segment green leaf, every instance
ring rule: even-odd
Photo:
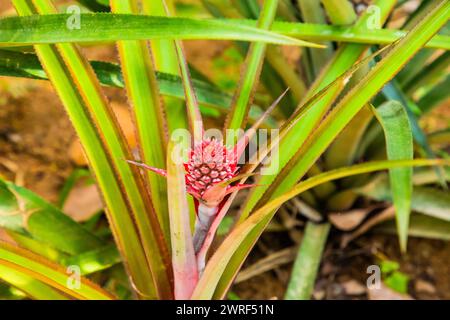
[[[292,97],[288,94],[289,99],[285,99],[280,102],[280,111],[287,116],[293,111],[294,103],[293,99],[298,100],[304,94],[305,86],[302,80],[291,67],[285,57],[280,52],[280,48],[273,46],[269,46],[266,50],[266,61],[269,63],[263,63],[261,71],[261,78],[260,80],[264,87],[273,99],[277,98],[285,91],[287,87],[291,88]],[[244,10],[239,10],[244,17],[256,20],[259,16],[260,10],[257,0],[235,0],[235,6],[239,8],[248,8]],[[210,13],[215,17],[222,18],[227,17],[232,18],[236,17],[236,12],[231,8],[221,3],[217,2],[213,4],[209,1],[202,1]],[[236,41],[235,46],[243,58],[248,52],[248,44]]]
[[[38,256],[19,248],[6,243],[0,242],[0,266],[4,267],[11,268],[27,275],[32,278],[41,281],[51,287],[57,289],[71,297],[78,299],[89,300],[110,300],[115,298],[112,295],[93,283],[86,279],[81,277],[80,280],[81,282],[79,288],[67,286],[70,274],[60,266],[45,260]]]
[[[393,272],[398,270],[400,268],[399,264],[395,261],[386,260],[382,260],[380,264],[381,271],[382,273],[387,275]]]
[[[181,41],[175,39],[174,43],[178,60],[180,71],[184,89],[186,105],[187,116],[190,132],[193,138],[192,145],[193,145],[202,141],[204,132],[203,121],[200,111],[197,96],[193,84],[185,54],[183,45]]]
[[[396,100],[400,102],[403,106],[405,110],[409,120],[413,137],[415,142],[421,147],[429,158],[434,158],[436,157],[428,142],[427,136],[423,131],[419,124],[415,111],[419,110],[419,108],[412,100],[407,97],[399,87],[394,78],[391,82],[386,85],[383,89],[383,94],[390,100]],[[441,185],[445,188],[446,187],[444,179],[441,172],[440,168],[435,168],[436,174],[439,177]]]
[[[0,279],[6,282],[19,289],[25,293],[30,297],[34,299],[41,300],[67,300],[68,298],[57,290],[29,276],[25,273],[17,271],[15,268],[3,265],[0,262]]]
[[[14,240],[17,245],[23,248],[33,252],[45,258],[58,263],[64,258],[68,255],[68,254],[58,250],[42,241],[33,238],[28,234],[25,235],[17,232],[5,229],[5,231],[10,238]]]
[[[411,206],[412,210],[440,219],[450,222],[450,199],[445,191],[444,191],[429,187],[414,187],[412,195]],[[390,190],[389,185],[385,176],[380,176],[371,181],[371,182],[354,190],[359,194],[364,195],[379,201],[392,201],[392,193]]]
[[[330,223],[316,224],[312,222],[308,222],[306,226],[304,236],[296,259],[292,271],[291,276],[285,296],[285,300],[309,300],[314,290],[314,284],[319,267],[322,255],[330,229]]]
[[[446,75],[448,76],[441,82],[436,85],[429,91],[425,95],[420,98],[417,104],[420,109],[424,114],[429,112],[442,103],[447,100],[450,94],[449,90],[446,89],[450,87],[450,75]]]
[[[406,274],[396,271],[384,279],[384,283],[389,287],[394,290],[401,293],[407,293],[408,289],[409,278]]]
[[[287,36],[296,37],[313,41],[328,41],[384,45],[392,43],[405,36],[408,31],[387,29],[373,30],[366,30],[355,27],[335,26],[316,24],[295,23],[275,21],[270,33],[255,28],[256,20],[220,19],[211,19],[205,20],[182,18],[150,17],[149,16],[82,13],[80,17],[83,24],[81,30],[67,30],[66,23],[69,15],[63,14],[53,15],[49,17],[30,17],[24,20],[14,17],[0,19],[0,29],[2,33],[0,37],[0,46],[15,46],[27,44],[67,42],[99,42],[123,40],[175,39],[205,39],[255,41],[277,44],[289,45],[318,46],[311,43],[284,37]],[[450,50],[449,36],[437,35],[424,46],[430,48]],[[14,39],[15,31],[20,32],[20,38]],[[101,32],[96,32],[98,27]]]
[[[422,68],[414,78],[404,85],[404,89],[407,94],[412,94],[421,88],[427,85],[435,83],[442,77],[448,75],[447,69],[446,69],[450,62],[450,52],[446,51],[437,58],[431,63],[422,67]]]
[[[229,216],[225,216],[222,221],[221,221],[217,230],[217,235],[220,236],[226,235],[231,229],[234,224],[234,220],[233,218]]]
[[[433,54],[435,50],[429,49],[422,49],[413,57],[397,75],[395,78],[399,84],[403,85],[408,82],[415,77],[416,77],[419,72],[423,69],[427,62]]]
[[[450,241],[450,222],[419,214],[413,214],[410,219],[410,224],[408,232],[409,236]],[[396,225],[392,222],[387,222],[375,228],[375,231],[383,232],[391,234],[396,234]]]
[[[348,0],[321,0],[322,3],[329,17],[333,24],[338,25],[348,25],[353,24],[357,17],[357,16],[354,10],[353,3]]]
[[[308,300],[311,296],[313,292],[319,266],[330,228],[330,224],[326,223],[319,225],[309,221],[306,226],[300,249],[297,255],[286,292],[285,299]],[[356,149],[356,145],[359,141],[358,134],[361,135],[371,118],[366,109],[360,110],[360,115],[358,124],[351,123],[339,137],[340,140],[335,142],[334,147],[340,148],[345,146],[346,150],[330,150],[330,155],[347,155],[343,158],[333,159],[333,164],[336,168],[342,165],[350,165],[354,157]],[[354,11],[353,6],[349,1],[324,0],[322,2],[329,17],[333,24],[341,25],[354,23],[356,19],[356,15]],[[317,55],[322,54],[326,57],[327,53],[316,52],[312,52],[316,49],[308,49],[312,54],[312,60],[316,62],[315,69],[320,70],[324,67],[317,60]],[[326,186],[328,190],[323,191],[316,187],[316,193],[320,195],[329,196],[329,190],[334,190],[334,185],[328,182],[328,185],[322,183],[322,188]],[[305,1],[299,1],[300,6],[307,4],[311,5],[315,2]],[[320,7],[313,8],[317,15],[320,15]],[[317,165],[310,169],[310,171],[318,171]],[[353,141],[348,141],[351,134]]]
[[[149,194],[138,168],[129,164],[124,160],[131,159],[131,152],[124,135],[103,93],[100,89],[100,85],[92,69],[78,47],[69,43],[63,43],[56,46],[82,97],[94,124],[97,128],[105,148],[110,156],[110,160],[116,170],[117,175],[123,186],[124,193],[128,201],[143,249],[149,266],[158,295],[162,298],[172,298],[170,287],[171,275],[170,270],[170,259],[162,231]],[[47,17],[57,12],[50,0],[42,0],[34,3],[37,12]],[[108,191],[103,189],[103,193]]]
[[[174,75],[178,75],[180,74],[176,49],[173,41],[160,39],[162,40],[151,40],[151,46],[156,68],[157,70]],[[165,97],[164,102],[169,132],[171,132],[176,129],[181,128],[188,129],[188,122],[185,107],[179,100],[167,97]],[[154,16],[167,16],[164,6],[165,2],[169,7],[173,7],[173,1],[157,0],[146,0],[142,2],[142,9],[143,13]]]
[[[421,2],[417,9],[412,12],[407,18],[405,22],[403,23],[402,28],[409,29],[419,22],[419,21],[425,17],[428,12],[433,6],[433,1],[421,1]],[[407,1],[402,1],[397,4],[397,8],[398,7],[402,5]]]
[[[385,137],[387,158],[390,160],[405,160],[413,158],[413,142],[411,128],[407,114],[402,104],[396,101],[389,101],[374,110],[375,114],[383,129]],[[407,236],[411,206],[412,186],[412,168],[398,168],[390,170],[389,175],[393,201],[396,211],[396,218],[401,251],[405,252],[407,247]]]
[[[373,118],[372,110],[368,107],[363,107],[358,113],[350,122],[329,147],[325,154],[325,163],[327,168],[330,169],[350,165],[356,160],[356,154],[358,146],[370,122]]]
[[[108,268],[116,264],[121,262],[120,255],[115,245],[107,245],[97,249],[89,251],[63,259],[61,262],[64,266],[77,265],[80,269],[81,274],[85,275],[100,271]]]
[[[28,190],[8,182],[0,181],[0,201],[3,205],[0,210],[0,226],[8,230],[8,234],[21,246],[46,258],[67,265],[78,265],[81,269],[81,273],[86,274],[105,269],[114,264],[120,262],[120,256],[114,244],[105,246],[103,241],[66,215],[58,209]],[[84,176],[86,171],[73,171]]]
[[[161,17],[125,14],[93,13],[81,13],[80,17],[81,29],[67,29],[67,21],[71,16],[67,14],[58,14],[36,15],[24,17],[9,17],[0,19],[0,46],[14,46],[34,44],[45,44],[75,42],[102,42],[122,40],[176,39],[208,39],[229,40],[256,41],[284,45],[292,45],[318,47],[316,44],[292,38],[231,21],[211,20],[170,17]]]
[[[84,6],[92,11],[99,12],[109,12],[110,10],[109,6],[108,5],[108,1],[106,0],[76,0]]]
[[[192,237],[190,225],[190,216],[186,190],[184,165],[180,163],[179,158],[175,158],[175,149],[176,145],[171,141],[169,141],[167,164],[167,172],[168,198],[171,199],[169,206],[170,226],[172,246],[172,262],[174,275],[175,293],[175,299],[188,299],[190,298],[198,279],[197,266]]]
[[[0,49],[0,75],[5,76],[23,77],[27,78],[48,80],[47,76],[40,63],[38,57],[33,54],[29,54],[4,50]],[[213,107],[224,113],[228,113],[232,101],[232,97],[215,86],[202,80],[196,79],[191,79],[200,104]],[[90,63],[102,85],[122,88],[125,86],[120,66],[112,63],[100,61],[91,61]],[[184,90],[181,78],[178,76],[166,73],[156,72],[156,77],[160,94],[180,99],[185,99]],[[258,106],[252,105],[249,116],[252,121],[256,121],[263,112]],[[269,118],[266,124],[272,127],[276,126],[273,118]],[[183,107],[183,113],[185,113],[185,107]]]
[[[239,268],[243,263],[257,239],[267,226],[274,215],[278,207],[285,202],[303,192],[323,183],[349,176],[397,167],[408,166],[414,166],[440,164],[445,164],[449,165],[450,161],[438,160],[421,159],[419,160],[406,160],[370,162],[330,171],[318,175],[301,182],[283,194],[269,202],[257,210],[243,222],[237,225],[219,247],[208,262],[204,272],[198,283],[193,295],[192,299],[201,299],[222,298],[225,294],[237,272]],[[236,254],[240,259],[232,259]]]
[[[322,41],[330,41],[363,44],[375,44],[386,45],[394,42],[406,36],[408,31],[387,29],[367,29],[358,27],[357,25],[353,27],[325,25],[319,24],[295,23],[287,22],[275,22],[271,31],[283,34],[289,36],[317,42]],[[450,50],[450,37],[445,35],[436,35],[423,47],[438,49]],[[253,26],[254,22],[247,20],[231,20],[234,22],[244,25]],[[388,4],[386,1],[383,5]]]
[[[154,67],[151,54],[146,41],[119,41],[117,44],[127,91],[129,102],[132,107],[138,138],[141,161],[153,167],[164,169],[166,156],[165,155],[167,140],[167,125],[164,110],[159,97]],[[149,186],[152,203],[167,244],[170,244],[168,211],[167,205],[166,182],[164,178],[147,170],[146,175]],[[137,3],[132,1],[120,0],[110,0],[112,12],[125,14],[138,12]]]
[[[89,232],[76,222],[55,207],[25,188],[20,187],[11,183],[0,180],[0,227],[29,236],[60,251],[70,254],[78,254],[88,250],[92,250],[103,244],[101,240]]]
[[[258,83],[258,81],[264,59],[266,48],[266,44],[259,42],[257,43],[252,43],[248,51],[239,85],[233,100],[231,111],[225,123],[224,128],[234,130],[244,128],[247,115],[249,108],[249,103],[251,103],[253,95],[256,90]],[[278,0],[267,0],[264,3],[257,26],[262,30],[269,30],[272,24],[276,14],[278,5]],[[234,145],[235,141],[227,141],[227,144]]]
[[[301,59],[304,67],[307,79],[312,82],[320,72],[320,71],[328,62],[333,52],[332,44],[329,42],[321,42],[326,48],[321,50],[317,49],[303,49],[304,57],[305,58]],[[299,0],[298,5],[301,15],[303,21],[313,24],[319,24],[323,25],[326,24],[326,17],[321,5],[320,1],[310,0]]]

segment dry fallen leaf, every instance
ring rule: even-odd
[[[380,223],[391,219],[395,217],[395,208],[392,206],[385,209],[375,216],[369,219],[357,229],[353,232],[349,234],[345,234],[342,238],[341,243],[341,249],[347,246],[349,242],[355,239],[365,233],[369,230],[376,225]]]
[[[366,293],[367,288],[364,285],[357,281],[353,279],[351,279],[341,284],[347,295],[361,295],[365,293]]]
[[[364,208],[351,210],[346,212],[338,213],[332,213],[328,215],[330,222],[337,228],[344,231],[349,231],[353,229],[359,225],[367,216],[373,209],[373,207],[367,207],[369,208]]]
[[[79,182],[70,192],[64,204],[63,211],[72,218],[76,221],[80,222],[88,220],[93,215],[99,211],[103,209],[103,204],[99,193],[97,188],[95,184],[86,185]]]
[[[417,279],[415,282],[415,289],[417,292],[433,294],[436,293],[436,289],[432,283],[431,285],[431,283],[421,279]]]
[[[315,290],[313,293],[313,298],[316,300],[320,300],[324,299],[326,294],[325,290]]]

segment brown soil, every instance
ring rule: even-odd
[[[56,200],[58,192],[64,180],[73,168],[67,153],[67,149],[75,136],[72,128],[59,101],[49,83],[14,79],[9,82],[9,91],[3,89],[0,93],[0,97],[3,101],[0,111],[0,157],[9,161],[3,161],[0,170],[1,174],[22,184],[46,198],[52,201]],[[19,88],[28,91],[13,96],[10,92]]]

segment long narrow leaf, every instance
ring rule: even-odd
[[[83,254],[75,255],[64,259],[60,262],[66,266],[75,265],[80,268],[80,273],[84,275],[89,274],[103,270],[108,268],[116,264],[121,262],[120,256],[115,245],[107,245],[100,248],[82,253]]]
[[[231,112],[227,118],[224,128],[227,129],[236,130],[245,127],[245,123],[250,104],[254,93],[257,87],[259,76],[260,75],[266,49],[266,44],[262,43],[252,43],[248,51],[246,59],[244,63],[244,67],[238,88],[236,92],[233,100]],[[265,30],[269,30],[277,12],[278,0],[267,0],[264,3],[257,26],[261,29]],[[227,141],[227,144],[233,145],[235,141]]]
[[[292,45],[317,47],[316,44],[292,38],[282,35],[229,21],[215,20],[206,20],[183,18],[145,16],[141,15],[111,14],[98,14],[82,13],[80,17],[80,29],[67,29],[67,21],[71,16],[67,14],[53,14],[40,16],[18,17],[9,17],[0,19],[0,46],[14,46],[30,44],[43,44],[73,42],[101,42],[123,40],[174,39],[212,39],[229,40],[258,41],[283,45]]]
[[[450,87],[450,75],[446,75],[448,76],[441,82],[435,86],[422,97],[421,97],[417,103],[418,106],[423,113],[427,113],[434,109],[434,108],[438,106],[449,98],[450,91],[446,89]]]
[[[302,61],[307,78],[311,83],[319,73],[322,68],[325,67],[333,51],[331,42],[321,42],[325,48],[320,50],[318,49],[311,49],[305,48],[303,49],[304,57]],[[325,14],[322,8],[320,1],[310,0],[299,0],[298,5],[303,22],[314,24],[326,24],[326,19]]]
[[[410,124],[413,137],[415,142],[422,148],[426,155],[430,158],[435,158],[436,156],[430,146],[426,135],[423,131],[419,124],[417,117],[414,111],[419,109],[412,100],[407,97],[399,87],[394,78],[391,82],[386,85],[383,89],[383,93],[388,99],[392,100],[396,100],[400,102],[403,106],[406,112]],[[440,179],[440,184],[446,189],[446,184],[441,172],[440,168],[435,168],[436,174]]]
[[[405,109],[401,103],[394,101],[390,101],[373,110],[378,120],[383,128],[386,142],[386,151],[388,160],[405,160],[413,158],[413,145],[411,127]],[[412,184],[412,168],[396,168],[389,171],[392,194],[395,208],[399,240],[401,250],[405,253],[407,246],[407,242],[409,219],[411,206]]]
[[[13,268],[45,283],[50,286],[59,290],[72,297],[77,299],[96,300],[110,300],[115,298],[113,296],[88,280],[84,278],[80,277],[80,284],[71,288],[68,284],[69,275],[62,267],[44,260],[40,257],[17,247],[1,242],[0,243],[0,265]]]
[[[325,162],[328,169],[331,169],[352,164],[355,159],[355,155],[359,144],[364,133],[373,117],[373,113],[369,107],[363,107],[349,124],[341,133],[330,146],[325,155]]]
[[[418,214],[412,214],[408,234],[409,236],[433,239],[450,241],[450,222],[438,219],[431,217]],[[386,223],[376,228],[375,227],[375,231],[384,232],[391,234],[395,234],[397,231],[395,224],[391,222]]]
[[[197,266],[192,237],[190,225],[190,219],[185,180],[185,172],[183,164],[180,163],[180,159],[171,159],[175,154],[175,143],[169,142],[167,165],[167,175],[168,195],[171,200],[169,208],[171,237],[172,243],[172,257],[174,274],[175,292],[175,299],[189,299],[193,291],[198,279]]]
[[[75,42],[100,42],[124,40],[173,39],[209,39],[255,41],[286,45],[300,45],[313,47],[318,45],[279,35],[273,32],[278,32],[287,36],[296,37],[313,41],[331,41],[370,44],[387,44],[392,43],[405,36],[408,31],[383,29],[379,30],[366,30],[358,28],[326,25],[282,22],[275,22],[270,32],[255,29],[256,21],[252,20],[203,20],[184,18],[153,17],[133,15],[93,14],[83,13],[79,16],[83,24],[81,30],[68,30],[65,26],[70,15],[62,14],[40,17],[35,16],[24,19],[12,17],[0,19],[0,46],[13,46],[42,43]],[[426,46],[430,48],[450,50],[449,36],[437,35]]]
[[[321,0],[322,3],[330,19],[334,25],[349,25],[353,23],[357,18],[352,2],[349,0]]]
[[[450,199],[448,196],[447,192],[429,187],[414,186],[412,193],[411,207],[413,211],[446,221],[450,221]],[[353,189],[357,194],[365,196],[378,201],[393,201],[392,193],[389,184],[387,177],[381,175],[364,186]]]
[[[186,101],[187,115],[190,131],[193,137],[193,143],[198,143],[202,141],[204,132],[203,122],[200,111],[196,92],[195,92],[187,62],[182,42],[176,39],[174,42],[178,59],[180,70],[182,80],[185,94]]]
[[[174,75],[179,75],[179,68],[175,45],[171,40],[162,39],[160,40],[151,40],[151,46],[156,68],[157,70]],[[168,126],[170,132],[180,128],[188,129],[188,122],[187,117],[183,103],[176,99],[165,97],[164,102]],[[166,2],[170,12],[174,10],[173,1],[157,0],[144,0],[142,3],[142,10],[144,14],[155,16],[167,16],[164,5]]]
[[[42,282],[35,279],[31,277],[25,273],[20,272],[11,267],[0,264],[0,279],[5,282],[17,288],[25,293],[33,299],[40,300],[66,300],[69,298],[60,292]]]
[[[118,41],[118,47],[122,69],[125,80],[129,101],[133,108],[133,113],[137,129],[141,161],[153,167],[165,169],[165,154],[167,139],[167,128],[165,115],[159,97],[154,67],[149,49],[145,41]],[[169,225],[165,179],[148,171],[146,173],[153,205],[160,224],[167,242],[169,245]],[[111,6],[113,12],[118,13],[137,13],[138,9],[136,3],[132,1],[116,0],[110,0]]]
[[[320,262],[330,228],[330,223],[316,224],[312,222],[308,222],[305,228],[305,231],[299,251],[292,270],[291,277],[285,296],[285,300],[309,300],[313,292],[315,279],[318,272]]]
[[[439,78],[448,74],[447,68],[450,63],[450,52],[446,51],[440,56],[431,63],[423,67],[423,69],[412,79],[404,85],[404,89],[407,94],[411,94],[415,92],[420,88],[425,86],[431,83],[437,82]]]

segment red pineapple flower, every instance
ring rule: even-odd
[[[207,190],[217,183],[223,182],[233,178],[238,170],[237,161],[233,151],[229,150],[220,142],[213,138],[212,139],[204,140],[196,146],[194,148],[190,153],[188,162],[185,163],[186,175],[186,183],[189,194],[190,193],[200,200]]]
[[[235,148],[229,149],[220,141],[213,138],[207,138],[198,143],[190,150],[188,160],[184,165],[186,172],[185,176],[187,192],[191,194],[200,203],[209,207],[215,207],[219,206],[226,196],[232,192],[241,189],[250,187],[254,185],[242,185],[230,186],[230,183],[234,182],[238,176],[237,174],[239,169],[237,162],[240,154],[238,149],[239,143]],[[166,177],[166,170],[151,167],[145,164],[132,161],[128,162],[152,171]]]

